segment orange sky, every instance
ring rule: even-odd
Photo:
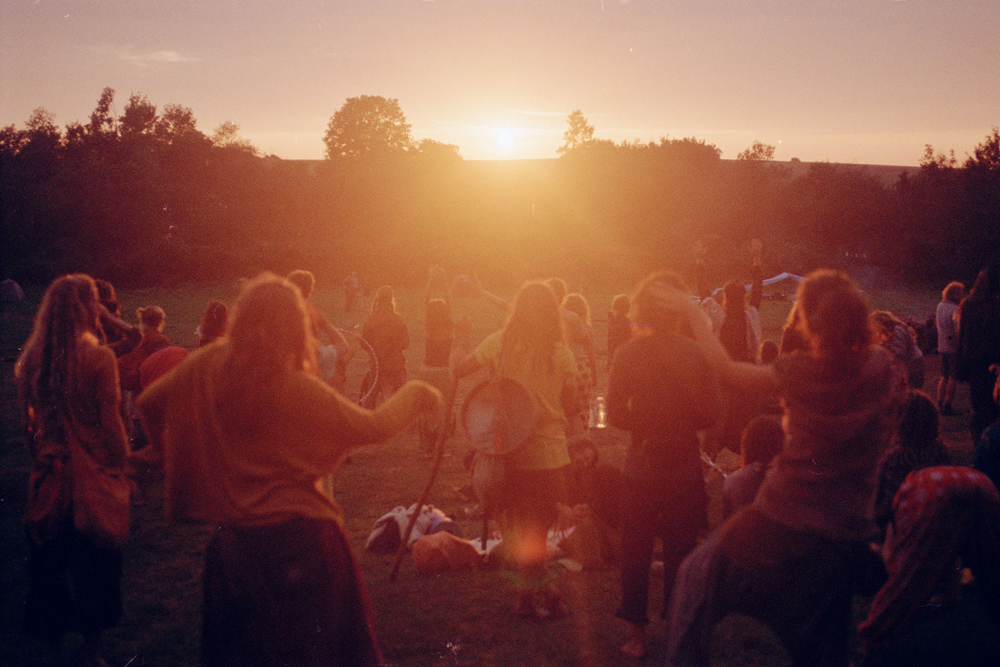
[[[963,158],[1000,120],[1000,3],[995,0],[387,0],[196,1],[192,0],[0,0],[0,124],[23,124],[34,107],[46,106],[61,124],[87,118],[105,85],[117,89],[119,110],[133,91],[147,95],[154,104],[178,103],[192,108],[205,133],[231,119],[260,150],[286,158],[322,158],[325,124],[347,97],[369,94],[398,98],[416,137],[457,144],[466,159],[555,157],[570,110],[580,108],[596,129],[596,137],[616,140],[694,136],[716,144],[729,159],[757,139],[777,146],[776,158],[910,165],[919,161],[925,143]]]

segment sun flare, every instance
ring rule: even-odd
[[[496,138],[498,146],[503,149],[511,149],[514,145],[514,132],[508,128],[498,128],[496,131]]]

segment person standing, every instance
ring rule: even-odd
[[[937,347],[941,362],[941,375],[937,389],[937,405],[942,416],[951,416],[955,414],[952,404],[957,382],[958,360],[958,336],[956,314],[964,292],[964,285],[956,281],[948,284],[942,292],[942,299],[936,310]]]
[[[361,396],[368,394],[369,398],[365,403],[366,407],[373,407],[381,394],[391,395],[406,381],[407,373],[404,352],[409,346],[410,340],[408,329],[404,318],[397,312],[393,289],[389,285],[384,285],[377,290],[369,313],[362,323],[362,336],[371,345],[378,363],[377,375],[370,369],[362,382]]]
[[[990,366],[1000,363],[1000,275],[994,266],[981,270],[968,296],[961,301],[956,313],[958,324],[959,379],[968,382],[972,412],[970,431],[974,442],[978,442],[983,430],[1000,416],[1000,407],[993,401],[994,373]]]
[[[358,565],[344,532],[340,507],[317,487],[319,479],[333,472],[351,447],[383,441],[407,428],[421,413],[441,413],[441,393],[422,382],[409,382],[373,412],[352,404],[316,375],[311,321],[300,291],[287,280],[265,274],[248,283],[238,300],[227,336],[195,353],[140,394],[137,405],[151,445],[132,456],[136,466],[162,464],[165,472],[165,508],[168,519],[217,525],[206,550],[203,580],[202,661],[205,666],[354,665],[370,667],[383,663],[376,639],[368,596]]]
[[[76,528],[73,509],[73,487],[86,482],[73,478],[69,449],[78,446],[101,466],[121,470],[129,452],[121,413],[119,381],[115,353],[101,342],[101,308],[94,279],[81,273],[58,277],[47,289],[29,338],[14,370],[23,403],[32,467],[26,515],[29,544],[29,589],[26,607],[26,630],[47,642],[56,654],[62,637],[69,632],[81,632],[85,640],[85,666],[107,667],[99,649],[102,632],[118,624],[122,611],[121,591],[122,559],[120,549],[103,544]],[[56,498],[45,491],[59,489]]]
[[[506,469],[502,492],[506,520],[504,536],[518,571],[516,615],[534,620],[563,617],[567,611],[560,594],[546,577],[547,535],[558,516],[558,504],[565,503],[569,458],[567,447],[566,428],[576,418],[579,407],[576,391],[577,368],[572,353],[566,345],[559,303],[551,290],[544,283],[532,282],[524,285],[515,298],[503,328],[485,338],[472,354],[455,368],[456,381],[486,366],[498,377],[511,379],[525,387],[535,398],[536,418],[524,443],[505,457]]]
[[[630,624],[630,638],[621,648],[622,653],[638,659],[645,655],[650,565],[655,537],[662,538],[664,569],[664,606],[670,598],[675,573],[682,560],[694,547],[700,530],[706,525],[707,499],[702,475],[697,430],[713,425],[721,410],[721,395],[714,371],[691,337],[681,334],[681,314],[660,296],[666,288],[683,289],[679,276],[666,272],[650,275],[638,287],[631,301],[635,317],[635,337],[619,347],[611,369],[607,398],[608,420],[612,425],[630,432],[630,445],[623,472],[622,525],[622,603],[617,615]]]

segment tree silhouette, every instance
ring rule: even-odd
[[[763,142],[755,140],[749,148],[741,152],[737,156],[737,160],[743,161],[766,162],[774,160],[775,146],[761,143]]]
[[[235,122],[226,120],[215,129],[211,138],[212,144],[217,147],[240,151],[257,157],[261,156],[259,151],[247,138],[240,136],[240,127]]]
[[[578,109],[570,113],[567,118],[568,128],[564,133],[563,144],[557,150],[557,154],[562,155],[573,149],[584,145],[594,140],[594,128],[583,115],[582,111]]]
[[[379,96],[363,96],[349,98],[330,120],[323,140],[326,147],[326,159],[343,157],[357,159],[379,155],[404,153],[413,147],[411,129],[397,99],[389,99]]]

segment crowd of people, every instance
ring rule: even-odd
[[[664,665],[708,665],[713,626],[732,612],[748,614],[769,626],[797,665],[884,665],[958,657],[977,665],[1000,634],[1000,498],[996,492],[1000,429],[996,372],[1000,359],[1000,272],[984,268],[967,297],[960,282],[946,286],[934,320],[942,371],[935,399],[924,393],[924,354],[913,329],[892,313],[873,310],[847,274],[819,269],[801,281],[779,343],[761,337],[761,247],[752,243],[752,285],[726,282],[719,303],[698,278],[697,297],[674,272],[656,272],[614,300],[607,321],[608,386],[599,387],[597,343],[588,298],[557,279],[525,283],[509,303],[467,278],[449,285],[443,268],[431,267],[424,304],[424,357],[412,380],[405,362],[411,335],[389,285],[376,289],[358,330],[373,352],[359,397],[346,397],[347,340],[310,300],[316,279],[307,270],[246,280],[231,307],[215,300],[207,305],[194,352],[172,344],[162,333],[166,315],[157,305],[139,308],[137,327],[124,321],[112,285],[79,273],[61,277],[49,286],[16,369],[32,462],[26,522],[30,553],[26,629],[57,651],[67,631],[84,634],[88,665],[102,665],[100,635],[121,618],[121,544],[79,520],[90,502],[106,513],[128,512],[128,505],[94,502],[107,480],[131,475],[134,490],[162,478],[167,518],[216,525],[205,554],[201,654],[205,665],[382,665],[364,579],[344,532],[341,511],[323,483],[355,447],[384,441],[416,424],[425,453],[455,426],[447,417],[459,383],[478,372],[530,396],[529,412],[519,417],[497,388],[493,439],[469,458],[475,483],[492,483],[505,556],[513,572],[514,614],[533,623],[574,613],[550,570],[550,530],[573,523],[597,546],[576,548],[621,571],[620,617],[627,627],[623,661],[647,656],[651,569],[663,570]],[[957,382],[968,382],[976,469],[956,466],[939,433],[939,415],[953,415]],[[599,446],[588,437],[588,413],[599,393],[610,424],[629,436],[623,470],[599,461]],[[451,311],[457,284],[465,295],[485,298],[507,314],[503,326],[473,346],[469,321]],[[708,478],[720,470],[712,459],[725,450],[741,454],[740,467],[721,484],[722,517],[710,523]],[[346,310],[354,311],[367,290],[354,273],[344,282]],[[861,628],[851,627],[854,596],[875,597]],[[956,609],[977,619],[975,638],[952,620]],[[83,473],[80,460],[92,461],[104,476]]]

